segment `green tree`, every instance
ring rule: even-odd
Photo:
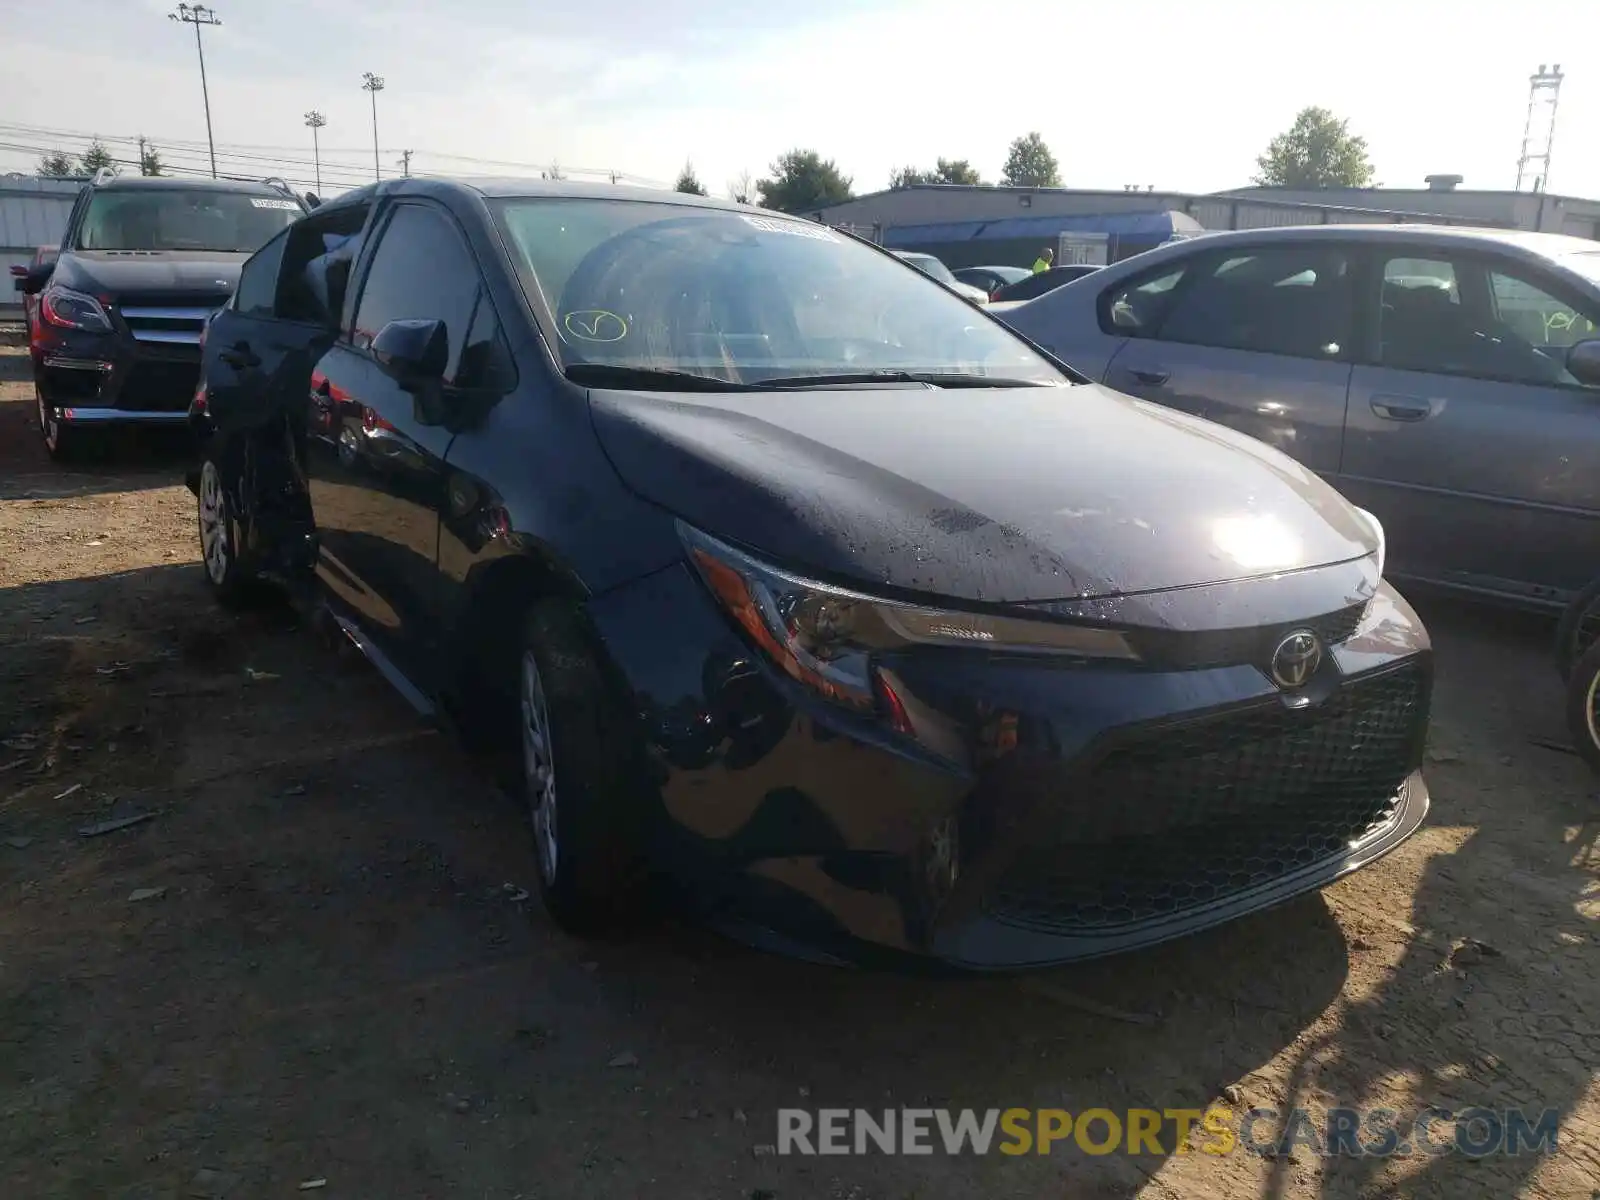
[[[1265,153],[1257,159],[1259,172],[1254,181],[1260,185],[1299,188],[1364,187],[1370,185],[1374,173],[1364,138],[1349,133],[1347,121],[1336,118],[1329,110],[1313,106],[1301,110],[1290,128],[1272,139]]]
[[[1036,130],[1015,139],[1010,145],[1001,176],[1002,185],[1014,187],[1061,187],[1058,161]]]
[[[69,176],[76,173],[72,159],[66,154],[58,151],[41,156],[38,163],[38,174],[42,176]]]
[[[851,179],[841,174],[832,160],[823,160],[816,151],[795,149],[782,155],[769,167],[772,178],[760,180],[756,184],[761,206],[789,213],[799,213],[818,209],[850,199],[853,195]]]
[[[890,172],[890,188],[895,189],[921,184],[943,184],[982,185],[983,181],[977,171],[968,160],[949,160],[940,157],[934,170],[921,170],[914,167],[903,167]]]
[[[96,137],[91,142],[90,146],[80,157],[79,163],[81,172],[92,175],[102,168],[109,168],[114,174],[118,170],[110,150]]]
[[[154,146],[141,137],[140,142],[140,175],[148,177],[162,176],[164,167],[160,153]]]
[[[708,191],[700,182],[694,172],[690,161],[686,163],[675,184],[675,188],[677,192],[702,196],[708,195]]]

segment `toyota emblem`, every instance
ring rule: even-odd
[[[1286,634],[1275,648],[1270,664],[1271,676],[1281,689],[1290,690],[1304,686],[1314,675],[1321,663],[1323,651],[1321,643],[1315,633],[1307,629],[1298,629]]]

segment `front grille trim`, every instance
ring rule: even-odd
[[[1406,783],[1420,759],[1429,701],[1429,674],[1416,660],[1351,680],[1310,714],[1292,714],[1279,703],[1253,704],[1141,730],[1109,747],[1065,798],[1042,806],[1036,835],[986,890],[981,906],[989,916],[1010,925],[1058,934],[1096,937],[1181,919],[1352,857],[1391,833],[1406,803]],[[1198,745],[1231,736],[1234,744],[1190,754]],[[1301,763],[1300,772],[1276,769],[1287,760]]]

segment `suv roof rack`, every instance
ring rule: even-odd
[[[293,190],[287,182],[282,177],[268,177],[260,181],[265,185],[270,186],[281,192],[294,196]]]
[[[115,178],[115,173],[110,166],[103,166],[95,171],[90,181],[90,187],[96,187]]]

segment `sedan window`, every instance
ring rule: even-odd
[[[1583,337],[1593,315],[1579,313],[1540,286],[1469,260],[1394,258],[1385,263],[1379,319],[1379,363],[1393,368],[1542,385],[1577,383],[1565,370],[1566,348]]]
[[[526,197],[494,202],[495,215],[527,289],[547,306],[563,367],[590,364],[692,374],[742,384],[856,372],[989,377],[1043,384],[1067,382],[1061,372],[1014,335],[921,272],[827,227],[783,216],[658,202]]]
[[[1348,254],[1338,246],[1322,244],[1285,246],[1228,258],[1211,271],[1202,273],[1181,293],[1158,331],[1162,340],[1223,348],[1322,359],[1337,359],[1348,354],[1353,317],[1353,293]]]

